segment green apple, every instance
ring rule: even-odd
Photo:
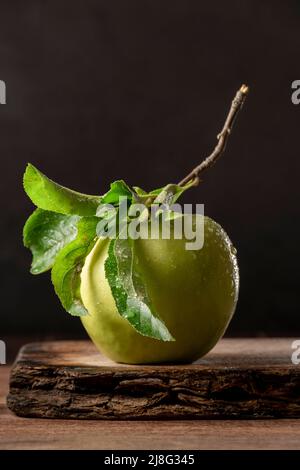
[[[123,179],[112,182],[108,191],[101,195],[83,194],[56,183],[29,163],[26,168],[23,179],[24,190],[37,208],[26,221],[23,231],[24,245],[32,251],[31,273],[38,274],[51,270],[52,283],[64,309],[73,316],[80,316],[85,328],[97,347],[105,354],[117,362],[136,363],[190,362],[199,358],[208,352],[225,332],[236,307],[239,285],[239,276],[235,250],[224,230],[209,217],[201,218],[201,237],[204,224],[204,243],[202,249],[195,249],[199,239],[198,224],[195,216],[196,232],[184,224],[184,231],[196,234],[194,242],[178,236],[176,220],[186,216],[172,213],[172,206],[186,190],[199,185],[202,173],[212,166],[224,151],[236,117],[248,94],[248,87],[243,84],[234,97],[223,127],[217,138],[217,143],[212,152],[177,184],[171,183],[148,192],[137,186],[130,188]],[[141,224],[152,224],[152,209],[168,208],[165,214],[159,211],[154,221],[162,233],[158,238],[142,238],[135,240],[131,230],[133,225],[138,231]],[[171,237],[165,238],[165,227],[158,224],[163,221],[172,221]],[[117,230],[115,234],[106,233],[112,223]],[[128,229],[129,240],[122,239]]]
[[[109,239],[99,239],[91,252],[86,259],[81,275],[81,298],[89,314],[81,317],[83,325],[97,348],[114,361],[125,363],[138,364],[173,362],[192,362],[206,354],[217,342],[224,333],[233,315],[238,297],[239,277],[235,250],[228,236],[219,224],[205,216],[204,227],[204,244],[202,250],[186,250],[186,239],[174,239],[171,233],[171,239],[139,239],[134,242],[139,271],[142,275],[147,291],[156,311],[176,341],[164,342],[141,335],[119,314],[107,280],[105,276],[104,264],[108,254]]]

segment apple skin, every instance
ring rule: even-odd
[[[156,311],[175,339],[173,342],[165,342],[140,335],[118,312],[108,282],[105,277],[104,265],[107,255],[109,240],[100,238],[87,258],[81,274],[81,297],[89,314],[80,318],[89,336],[100,351],[116,362],[134,364],[161,363],[187,363],[195,361],[210,351],[224,333],[232,317],[237,303],[239,284],[239,276],[235,249],[223,228],[210,218],[205,217],[204,226],[204,244],[201,250],[194,251],[185,249],[186,240],[140,239],[135,241],[135,249],[138,259],[138,265],[150,297]]]

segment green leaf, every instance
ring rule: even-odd
[[[93,196],[82,194],[64,187],[52,181],[31,164],[28,164],[23,179],[24,187],[25,191],[34,204],[41,209],[69,215],[92,216],[96,214],[97,207],[101,201],[101,196]]]
[[[119,199],[123,197],[127,197],[131,202],[133,195],[133,194],[131,190],[127,184],[122,180],[119,180],[114,182],[110,184],[110,189],[103,197],[102,195],[101,202],[103,204],[117,204],[119,203]]]
[[[77,224],[80,217],[75,215],[70,216],[42,210],[37,208],[28,219],[23,230],[23,235],[24,245],[31,250],[33,257],[31,268],[31,274],[39,274],[52,268],[56,257],[59,251],[67,244],[74,240],[77,234]]]
[[[52,271],[52,281],[56,292],[63,306],[67,312],[73,315],[78,316],[86,315],[88,313],[82,302],[80,294],[80,275],[85,259],[91,250],[96,240],[96,227],[99,220],[97,217],[85,217],[80,220],[78,224],[78,231],[76,239],[64,247],[59,253],[55,261]]]
[[[148,193],[144,190],[141,188],[137,186],[134,186],[133,189],[137,194],[137,195],[142,197],[143,196],[147,196],[150,194]]]
[[[167,206],[174,204],[183,193],[192,186],[193,186],[193,182],[190,182],[184,186],[180,186],[176,184],[169,184],[163,187],[153,190],[148,193],[139,187],[135,186],[133,188],[139,197],[141,202],[145,202],[150,199],[151,202],[155,204],[164,204]]]
[[[156,193],[158,195],[157,196],[154,201],[155,204],[165,204],[166,206],[170,206],[175,203],[182,194],[193,185],[193,182],[190,182],[184,186],[180,186],[176,184],[169,184],[159,190],[152,192],[152,194]]]
[[[108,253],[108,257],[105,263],[105,274],[110,286],[119,313],[125,319],[141,334],[145,336],[164,341],[174,341],[174,340],[167,328],[155,312],[148,296],[146,288],[140,275],[134,265],[134,256],[133,241],[129,239],[122,240],[118,239],[113,239],[110,243]]]
[[[159,194],[165,187],[166,186],[152,190],[149,194],[149,196],[154,196]]]

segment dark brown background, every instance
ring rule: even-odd
[[[82,192],[103,193],[112,179],[123,178],[130,184],[136,184],[149,189],[179,179],[210,151],[222,123],[231,98],[242,82],[250,84],[251,94],[238,122],[224,158],[206,175],[203,185],[186,196],[185,202],[204,202],[207,213],[223,225],[238,249],[241,275],[240,301],[228,334],[290,334],[294,336],[300,332],[299,307],[299,194],[299,130],[300,108],[291,104],[291,81],[300,78],[299,65],[300,39],[299,35],[300,1],[254,1],[142,0],[42,0],[14,1],[2,0],[0,6],[0,78],[7,83],[7,105],[0,106],[1,209],[0,269],[1,307],[0,334],[73,334],[81,332],[79,320],[70,318],[59,305],[47,275],[34,277],[29,274],[30,254],[22,247],[21,234],[22,226],[33,207],[22,191],[22,175],[26,162],[30,161],[55,180]]]

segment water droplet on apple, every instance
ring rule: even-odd
[[[230,246],[230,250],[232,254],[232,255],[236,255],[237,253],[237,251],[235,247],[231,244]]]

